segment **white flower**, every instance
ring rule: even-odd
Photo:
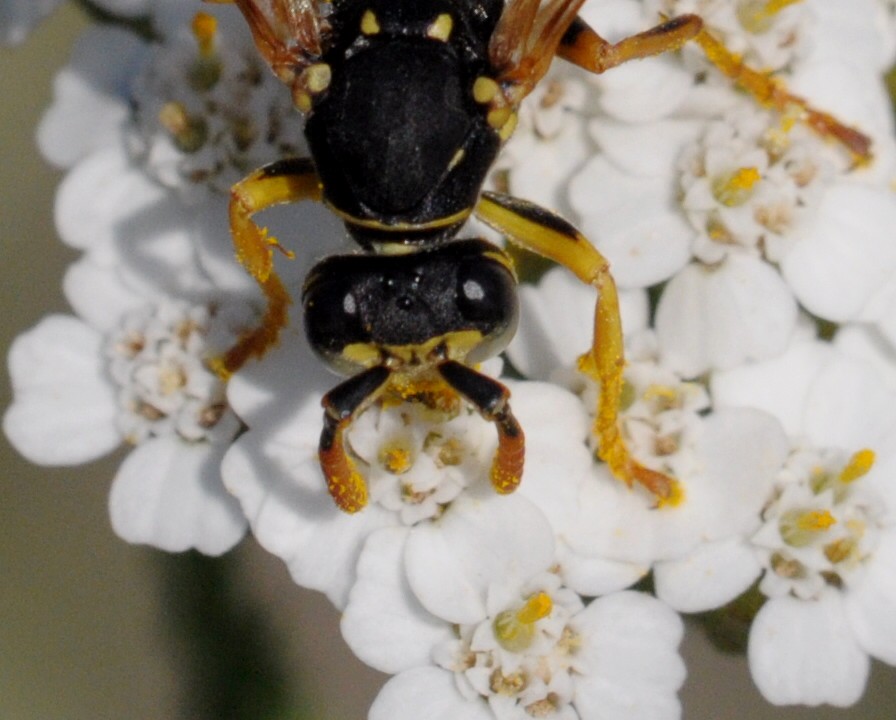
[[[236,319],[215,303],[197,306],[140,293],[106,269],[83,260],[70,271],[67,288],[76,305],[84,308],[87,321],[65,316],[51,316],[15,340],[9,358],[15,400],[4,417],[4,431],[15,447],[33,462],[52,465],[78,464],[102,456],[124,441],[137,446],[124,461],[111,487],[110,508],[113,527],[122,538],[176,552],[193,547],[209,554],[220,554],[234,545],[244,534],[245,522],[235,501],[224,492],[218,469],[226,447],[239,429],[239,422],[225,403],[223,383],[205,366],[205,360],[230,345],[248,318]]]
[[[500,498],[489,498],[480,505],[468,500],[451,507],[438,525],[409,530],[390,527],[370,535],[359,560],[358,578],[343,616],[342,629],[346,640],[363,661],[397,675],[386,684],[371,709],[370,718],[405,717],[411,707],[415,717],[521,718],[545,715],[570,719],[595,717],[598,710],[608,718],[678,718],[680,710],[675,694],[684,677],[683,664],[675,652],[682,630],[679,619],[655,599],[636,593],[623,593],[598,599],[587,605],[551,571],[553,542],[550,526],[522,498],[510,513]]]
[[[336,383],[311,353],[304,339],[289,332],[282,343],[259,362],[249,364],[230,381],[228,396],[232,406],[249,427],[228,453],[223,470],[227,488],[237,496],[257,538],[268,550],[285,560],[297,584],[323,591],[337,607],[343,607],[354,580],[354,567],[363,542],[373,531],[386,526],[427,527],[470,492],[494,494],[487,479],[496,443],[495,429],[464,404],[445,412],[416,403],[374,405],[357,419],[346,437],[370,490],[370,505],[352,516],[341,512],[328,494],[317,456],[323,418],[320,398]],[[563,516],[572,502],[577,479],[588,466],[590,457],[582,442],[584,423],[574,397],[559,389],[538,383],[509,383],[512,409],[526,433],[526,467],[522,485],[516,494],[537,498],[553,516]]]
[[[627,64],[596,78],[572,69],[554,70],[543,92],[531,99],[502,166],[507,188],[578,216],[579,227],[608,258],[620,288],[641,288],[669,281],[659,300],[656,323],[663,362],[687,377],[781,354],[795,329],[798,305],[826,319],[838,322],[858,319],[896,268],[896,257],[884,231],[896,222],[896,198],[888,186],[896,156],[890,113],[879,70],[893,53],[893,33],[883,27],[872,0],[861,0],[868,13],[859,19],[854,8],[843,2],[812,2],[778,5],[706,1],[637,3],[618,0],[587,4],[583,15],[611,39],[642,30],[661,12],[671,15],[692,12],[705,13],[709,30],[758,68],[778,67],[795,92],[844,125],[854,127],[872,138],[873,161],[855,169],[845,148],[808,130],[797,106],[779,112],[761,108],[755,98],[745,97],[690,44],[680,60],[671,54]],[[581,98],[582,82],[597,89]],[[859,43],[862,53],[849,51]]]
[[[896,199],[889,190],[847,175],[841,159],[820,150],[818,139],[799,126],[786,133],[770,124],[767,114],[742,104],[720,121],[709,123],[698,142],[686,147],[679,161],[682,192],[681,207],[699,234],[692,250],[697,261],[671,279],[658,305],[656,325],[664,360],[689,377],[709,369],[734,367],[746,360],[773,358],[785,348],[796,325],[796,301],[818,316],[837,321],[855,318],[892,271],[896,256],[890,249],[885,228],[896,219]]]
[[[53,85],[53,100],[42,116],[36,134],[38,147],[45,159],[60,167],[71,167],[78,161],[97,151],[123,142],[123,131],[130,116],[128,101],[129,88],[133,77],[146,62],[148,46],[134,34],[118,28],[92,25],[76,40],[69,63],[56,73]],[[116,58],[116,62],[109,62],[110,57]]]
[[[719,599],[723,602],[737,594],[762,573],[759,589],[769,597],[751,628],[749,650],[751,674],[764,697],[777,704],[851,704],[861,696],[868,673],[868,655],[895,664],[896,633],[891,619],[896,609],[893,572],[896,543],[896,497],[891,480],[896,456],[896,411],[893,396],[867,363],[846,357],[831,345],[802,337],[779,359],[717,374],[712,383],[714,400],[720,405],[750,405],[775,414],[796,441],[777,475],[762,512],[763,524],[746,543],[732,544],[657,571],[657,593],[679,609],[698,610],[703,587],[709,583],[728,590]]]
[[[671,474],[679,483],[680,496],[661,508],[640,488],[631,489],[612,476],[603,464],[595,462],[580,484],[574,514],[554,522],[561,540],[558,546],[565,581],[582,594],[599,594],[627,587],[660,563],[682,558],[706,544],[743,538],[755,530],[775,472],[787,454],[786,438],[777,423],[760,413],[735,410],[709,413],[709,399],[703,385],[683,381],[677,373],[656,360],[655,342],[650,332],[642,329],[646,323],[646,309],[641,295],[633,294],[623,308],[624,319],[633,332],[628,339],[629,352],[620,428],[634,456],[649,467]],[[561,271],[550,271],[537,286],[522,287],[523,328],[508,350],[517,369],[566,384],[580,395],[581,411],[594,415],[597,387],[573,369],[578,354],[590,345],[594,293]],[[715,604],[709,587],[700,600]],[[590,428],[586,426],[580,434],[588,438]]]
[[[149,174],[165,185],[176,188],[190,196],[200,187],[223,193],[248,173],[267,162],[284,157],[307,154],[302,133],[302,122],[286,88],[271,74],[255,48],[245,22],[234,12],[215,12],[214,6],[205,6],[188,27],[179,16],[162,24],[163,43],[153,45],[149,61],[134,79],[129,98],[134,111],[134,128],[128,139],[133,153]]]
[[[288,91],[270,73],[254,47],[246,24],[237,13],[207,5],[200,10],[163,3],[151,9],[156,41],[149,43],[119,28],[97,27],[88,29],[76,44],[70,63],[55,78],[53,103],[43,117],[38,130],[38,143],[45,157],[57,165],[68,167],[106,147],[126,145],[132,161],[158,182],[181,190],[186,199],[205,199],[201,189],[222,193],[254,168],[281,157],[306,154],[299,114],[294,110]]]

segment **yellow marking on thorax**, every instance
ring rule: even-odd
[[[449,39],[453,26],[453,19],[448,13],[443,13],[438,15],[426,30],[426,34],[429,38],[445,42]]]
[[[485,104],[490,102],[498,95],[499,87],[495,80],[486,76],[479,76],[474,82],[472,91],[474,99],[477,103]]]
[[[465,221],[472,211],[471,207],[450,215],[435,219],[425,223],[410,223],[406,222],[388,223],[372,218],[358,218],[327,203],[329,209],[344,221],[357,226],[372,229],[399,232],[415,232],[446,227]]]
[[[361,32],[365,35],[373,35],[379,33],[381,29],[377,18],[372,10],[368,9],[363,13],[360,26]]]

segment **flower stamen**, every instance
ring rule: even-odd
[[[824,509],[802,510],[796,509],[783,514],[780,523],[780,532],[785,543],[794,547],[804,547],[809,545],[821,534],[825,532],[838,521],[829,510]]]
[[[844,483],[850,483],[866,475],[870,470],[875,460],[875,452],[867,448],[858,451],[854,453],[839,475],[839,480]]]
[[[529,598],[520,610],[507,610],[501,613],[495,618],[493,626],[494,634],[497,641],[505,650],[519,653],[530,647],[535,637],[535,623],[551,614],[553,603],[550,596],[544,592],[539,592]]]
[[[713,195],[719,203],[728,207],[736,207],[744,204],[751,198],[754,186],[762,177],[757,167],[743,167],[714,179],[712,186]]]

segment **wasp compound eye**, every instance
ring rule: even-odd
[[[468,358],[469,362],[479,362],[502,351],[511,340],[516,330],[519,312],[515,278],[504,262],[503,256],[477,254],[460,261],[457,271],[455,298],[457,311],[463,324],[482,333],[482,340],[471,352]]]

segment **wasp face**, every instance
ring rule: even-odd
[[[304,290],[305,326],[309,341],[318,354],[336,370],[348,374],[372,365],[429,365],[448,359],[478,362],[502,351],[516,330],[518,312],[515,278],[503,253],[482,240],[455,242],[433,250],[397,256],[338,256],[325,259],[311,271]]]

